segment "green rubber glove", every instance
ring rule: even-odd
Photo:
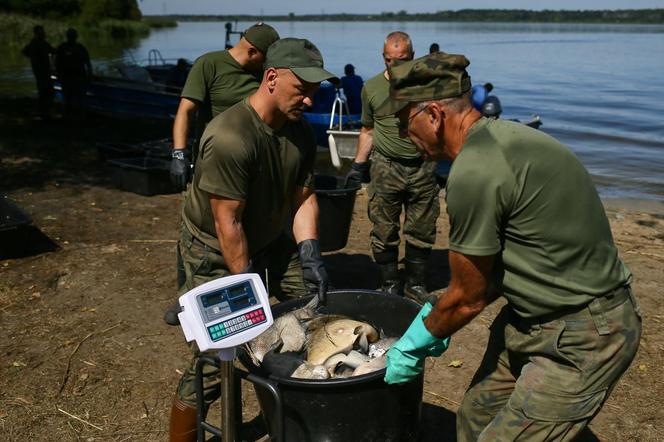
[[[391,384],[406,383],[418,376],[424,370],[424,361],[427,356],[440,356],[449,346],[450,338],[440,339],[433,336],[426,328],[423,321],[432,309],[431,303],[426,303],[422,308],[405,333],[390,349],[387,353],[386,373],[384,379],[386,383]]]

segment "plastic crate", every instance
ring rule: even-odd
[[[110,160],[107,162],[111,170],[111,177],[114,183],[119,189],[147,196],[158,194],[168,194],[177,192],[170,180],[170,161],[163,159],[147,157],[141,158],[129,158]]]

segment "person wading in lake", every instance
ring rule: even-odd
[[[368,214],[373,226],[371,233],[371,245],[374,258],[380,269],[381,289],[387,293],[402,294],[402,284],[398,268],[400,217],[403,206],[405,210],[404,234],[406,242],[405,251],[405,281],[404,294],[420,303],[432,299],[425,287],[425,273],[427,262],[436,236],[436,220],[439,214],[438,187],[434,174],[436,164],[424,162],[420,154],[410,140],[399,137],[396,118],[392,115],[380,117],[375,111],[389,96],[389,71],[387,69],[366,82],[362,90],[362,126],[358,141],[356,154],[346,181],[369,182]],[[402,32],[393,32],[387,36],[384,44],[383,57],[386,69],[396,62],[412,60],[414,54],[410,37]],[[371,166],[368,160],[371,154]]]
[[[390,99],[378,113],[398,116],[401,135],[412,139],[427,161],[447,159],[454,163],[445,188],[450,228],[449,245],[450,284],[434,306],[426,304],[399,341],[387,353],[386,383],[405,383],[422,373],[426,356],[439,356],[448,347],[448,338],[474,318],[500,295],[508,302],[494,320],[486,352],[457,412],[457,441],[573,440],[598,412],[637,353],[642,328],[640,311],[631,289],[632,275],[618,256],[604,208],[587,171],[571,151],[549,135],[515,122],[484,117],[473,107],[470,98],[471,82],[466,70],[469,63],[465,56],[437,53],[390,68]]]
[[[171,180],[178,191],[184,191],[191,177],[192,163],[186,150],[188,136],[192,120],[196,119],[196,144],[206,125],[214,117],[253,93],[258,89],[266,53],[268,47],[280,38],[278,34],[270,25],[259,23],[247,29],[238,43],[233,47],[227,50],[206,53],[196,60],[187,77],[173,126],[173,149],[170,170]],[[164,321],[170,325],[178,325],[179,305],[176,300],[165,312]],[[181,260],[178,253],[177,274],[178,289],[184,282]]]
[[[34,36],[30,43],[23,48],[22,54],[30,59],[32,71],[35,77],[38,95],[38,110],[39,116],[43,119],[48,119],[54,93],[53,84],[51,78],[50,55],[54,54],[55,50],[46,40],[46,36],[44,28],[40,25],[36,25],[33,29]]]
[[[309,40],[289,38],[276,41],[268,50],[262,83],[255,93],[216,117],[208,125],[201,140],[201,149],[192,183],[186,195],[183,208],[183,224],[178,247],[183,260],[186,278],[180,294],[211,280],[233,274],[255,272],[268,277],[270,294],[281,300],[305,295],[313,289],[321,301],[325,300],[328,281],[318,242],[318,205],[313,186],[313,171],[316,149],[315,135],[310,125],[301,118],[305,109],[312,105],[312,98],[322,81],[328,80],[338,83],[338,79],[324,69],[322,55]],[[195,355],[181,379],[173,402],[170,426],[171,442],[196,441],[196,421],[195,366],[199,353],[195,351]],[[206,409],[220,394],[218,369],[208,366],[204,372],[203,388]],[[292,236],[285,233],[286,225],[292,225]]]

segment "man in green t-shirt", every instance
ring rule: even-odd
[[[315,135],[309,124],[301,118],[322,80],[339,81],[334,75],[324,70],[322,55],[309,40],[287,38],[275,42],[268,50],[262,82],[255,93],[216,117],[208,125],[201,140],[201,148],[193,181],[186,196],[183,211],[183,226],[179,247],[187,277],[180,293],[216,278],[244,272],[254,272],[264,275],[270,294],[280,299],[305,295],[308,288],[314,288],[320,301],[326,297],[328,278],[321,256],[318,240],[318,206],[313,186],[313,170],[316,148]],[[182,376],[173,403],[170,428],[171,441],[196,441],[196,422],[195,365],[200,354],[196,351],[194,357]],[[204,369],[203,389],[205,408],[220,395],[217,369]],[[292,239],[284,234],[288,225],[292,226]]]
[[[630,287],[632,275],[619,258],[603,206],[587,171],[569,149],[547,134],[514,122],[483,118],[470,102],[471,81],[465,69],[470,62],[462,55],[437,53],[391,68],[390,100],[379,112],[398,116],[402,136],[409,136],[428,161],[445,159],[453,162],[445,190],[450,225],[449,256],[451,283],[434,306],[427,304],[402,337],[387,354],[387,383],[402,383],[422,374],[425,356],[438,356],[447,348],[450,336],[480,313],[491,302],[501,295],[508,302],[494,321],[486,352],[457,413],[457,441],[533,440],[573,440],[600,409],[638,351],[642,317]]]
[[[206,53],[197,59],[190,71],[181,93],[181,100],[173,123],[173,157],[171,165],[171,179],[179,191],[185,190],[191,174],[191,164],[197,159],[189,160],[185,150],[192,120],[196,120],[196,138],[200,137],[207,123],[214,117],[254,92],[260,84],[266,49],[279,38],[277,31],[267,24],[257,23],[246,30],[238,43],[230,49]]]
[[[381,278],[381,290],[391,294],[402,294],[402,286],[398,265],[402,207],[406,210],[403,231],[405,239],[405,284],[403,293],[421,304],[432,299],[425,286],[425,269],[436,236],[436,220],[439,214],[439,189],[435,179],[435,163],[425,163],[411,141],[399,137],[396,118],[392,115],[377,116],[376,108],[389,98],[389,67],[396,62],[412,60],[414,54],[410,37],[402,32],[392,32],[387,36],[382,54],[387,69],[364,83],[361,94],[362,108],[361,127],[356,155],[346,180],[359,183],[370,181],[369,188],[368,216],[372,223],[371,242],[373,256],[379,267]],[[371,166],[368,161],[371,154]]]
[[[256,91],[260,83],[265,55],[268,47],[279,38],[278,34],[269,24],[257,23],[246,30],[237,45],[227,50],[207,53],[197,59],[187,77],[181,96],[180,104],[173,124],[173,139],[174,147],[170,169],[171,179],[176,188],[181,191],[185,189],[191,177],[192,163],[188,157],[185,149],[192,120],[196,115],[196,138],[199,138],[208,123],[211,119]],[[175,302],[165,311],[164,320],[168,325],[178,325],[179,304]],[[177,279],[178,289],[185,282],[181,261],[181,257],[177,254]]]

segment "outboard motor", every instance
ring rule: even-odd
[[[497,119],[502,112],[502,107],[500,101],[497,97],[493,95],[488,95],[482,105],[481,110],[482,115],[488,118],[492,118]]]

